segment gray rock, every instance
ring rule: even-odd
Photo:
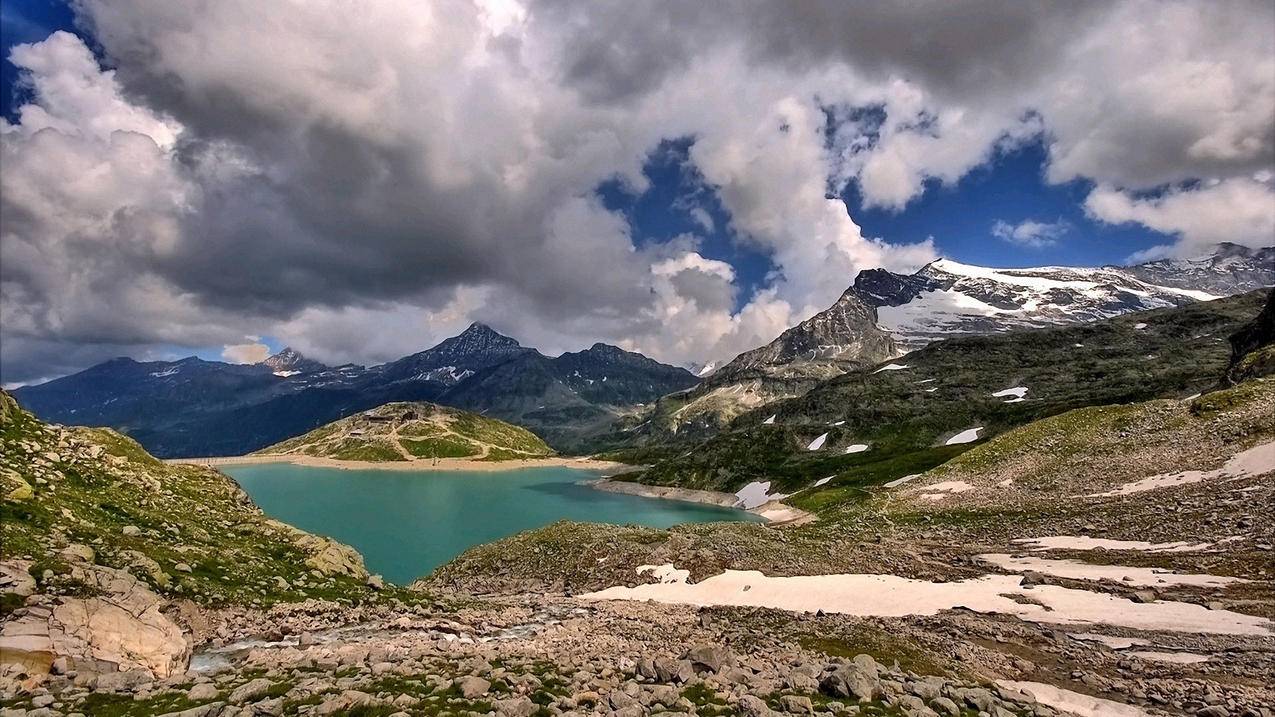
[[[537,705],[526,697],[517,697],[496,701],[493,705],[497,714],[503,717],[530,717],[537,709]]]
[[[228,700],[232,704],[239,704],[253,700],[264,695],[270,690],[272,683],[269,679],[261,678],[255,678],[233,690],[230,694]]]
[[[940,696],[930,700],[931,707],[937,712],[942,715],[947,715],[950,717],[959,717],[961,711],[959,706],[952,700],[946,697]]]
[[[218,702],[208,704],[180,711],[167,713],[159,717],[210,717],[219,713],[226,703]]]
[[[740,698],[738,705],[739,713],[745,717],[769,717],[774,713],[763,700],[753,695],[745,695]]]
[[[814,711],[813,704],[809,697],[793,695],[785,695],[780,698],[780,702],[784,712],[798,714],[813,714]]]
[[[457,685],[462,695],[467,699],[474,699],[485,695],[489,692],[491,685],[489,681],[479,677],[471,675],[463,678],[458,681]]]
[[[699,644],[690,648],[685,657],[697,671],[706,670],[715,673],[719,672],[723,666],[733,663],[733,655],[725,648],[717,645],[707,644]]]
[[[195,701],[201,701],[210,700],[216,698],[219,692],[218,688],[213,683],[200,683],[191,687],[187,694],[188,699]]]
[[[859,664],[837,665],[831,672],[826,674],[820,682],[820,691],[832,697],[852,698],[864,701],[869,701],[876,698],[880,693],[881,689],[875,674],[868,674]]]

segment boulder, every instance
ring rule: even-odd
[[[824,676],[820,683],[820,691],[832,697],[845,698],[851,698],[863,701],[869,701],[877,698],[881,690],[879,682],[875,673],[870,674],[860,665],[854,664],[836,666]]]
[[[726,648],[711,644],[699,644],[690,648],[685,657],[696,671],[707,671],[716,673],[733,662],[733,656]]]
[[[108,673],[142,668],[156,677],[165,678],[183,671],[189,659],[191,646],[182,629],[161,612],[164,601],[129,573],[95,565],[77,564],[72,568],[72,577],[94,589],[98,594],[89,598],[60,597],[49,600],[0,626],[0,662],[22,664],[33,670],[48,672],[56,658],[66,657],[71,668],[81,672]]]
[[[228,701],[233,704],[240,704],[246,702],[254,701],[258,698],[263,696],[270,690],[272,683],[269,679],[261,678],[255,678],[233,690],[229,696]]]
[[[484,696],[489,692],[491,685],[489,681],[477,676],[470,675],[460,679],[456,684],[463,696],[468,699],[473,699]]]

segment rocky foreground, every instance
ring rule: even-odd
[[[511,715],[601,714],[798,715],[1275,715],[1274,460],[1275,380],[1255,379],[1203,397],[1071,412],[998,436],[939,469],[850,497],[829,493],[814,523],[785,529],[752,524],[684,526],[670,531],[563,523],[474,549],[410,588],[383,585],[348,547],[288,528],[263,516],[221,473],[159,463],[116,433],[44,426],[4,397],[1,548],[0,709],[8,715]]]

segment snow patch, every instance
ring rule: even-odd
[[[968,443],[978,440],[980,431],[984,428],[980,426],[962,431],[946,440],[944,445],[952,445]]]
[[[902,485],[919,477],[923,474],[910,474],[890,481],[884,484],[884,487],[891,488]]]
[[[860,453],[868,450],[869,446],[866,444],[853,444],[846,447],[844,452],[847,454],[851,454]]]
[[[1163,488],[1221,479],[1234,479],[1262,474],[1275,470],[1275,440],[1243,451],[1235,455],[1220,468],[1207,471],[1192,470],[1169,474],[1161,474],[1125,484],[1111,491],[1091,494],[1085,497],[1112,497],[1128,495]]]
[[[1041,704],[1080,717],[1150,717],[1149,713],[1138,707],[1091,696],[1042,683],[1022,681],[997,680],[996,684],[1001,687],[1016,690],[1032,696]]]
[[[1146,660],[1161,662],[1183,664],[1196,664],[1208,661],[1211,656],[1185,652],[1147,651],[1132,651],[1127,654]]]
[[[763,420],[762,424],[767,425],[774,424],[777,414],[775,414]]]
[[[812,487],[819,487],[824,485],[831,481],[835,476],[829,476],[818,480],[813,483]]]
[[[150,376],[155,377],[164,377],[173,375],[179,372],[179,367],[173,367],[163,371],[150,373]]]
[[[774,500],[781,500],[787,497],[787,494],[769,494],[771,481],[760,482],[756,481],[748,484],[735,493],[738,500],[734,506],[746,509],[752,509]]]
[[[300,371],[292,370],[282,370],[273,372],[273,375],[279,377],[283,378],[287,378],[301,373]]]
[[[661,583],[683,583],[687,581],[690,575],[689,570],[675,568],[673,564],[670,563],[661,565],[647,565],[639,566],[636,571],[639,575],[648,574],[655,578]]]
[[[807,450],[813,451],[821,449],[825,443],[829,433],[823,433],[808,444]]]
[[[708,606],[766,607],[799,612],[825,612],[870,617],[927,616],[960,606],[981,613],[1005,614],[1041,624],[1068,625],[1101,623],[1142,630],[1241,635],[1272,635],[1272,622],[1265,618],[1224,610],[1210,610],[1200,605],[1170,601],[1138,603],[1110,594],[1050,585],[1024,588],[1016,575],[990,575],[958,581],[933,582],[879,574],[846,574],[782,577],[770,577],[759,571],[729,570],[691,585],[688,580],[631,587],[617,586],[580,596],[586,600],[627,600]]]
[[[1231,584],[1248,582],[1239,578],[1198,574],[1181,574],[1156,568],[1126,567],[1128,566],[1090,564],[1072,560],[1031,557],[1014,557],[1007,554],[982,554],[978,558],[1000,569],[1015,572],[1036,572],[1048,575],[1079,580],[1108,580],[1130,585],[1154,587],[1180,585],[1203,587],[1220,587]]]
[[[945,481],[920,488],[925,492],[921,494],[921,498],[926,500],[937,501],[956,493],[965,492],[974,489],[974,486],[963,481]]]
[[[1140,322],[1136,324],[1132,327],[1136,330],[1141,330],[1147,328],[1148,324]]]
[[[1191,552],[1203,550],[1212,547],[1213,543],[1206,542],[1193,544],[1186,541],[1179,541],[1163,543],[1153,543],[1145,541],[1132,541],[1076,536],[1044,536],[1046,537],[1018,539],[1011,541],[1033,551],[1066,550],[1103,550],[1156,552]]]
[[[1025,396],[1029,390],[1028,387],[1018,386],[991,393],[992,397],[1002,398],[1011,396],[1014,397],[1003,402],[1005,403],[1013,403],[1020,402],[1025,400]]]
[[[905,370],[910,368],[910,366],[903,364],[890,363],[877,369],[871,373],[875,374],[885,371]]]

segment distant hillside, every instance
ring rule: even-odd
[[[672,441],[661,446],[619,453],[624,459],[655,464],[637,479],[658,484],[732,491],[753,481],[771,481],[771,492],[788,491],[820,479],[858,475],[865,480],[888,479],[926,470],[966,450],[970,445],[1022,424],[1076,408],[1191,395],[1214,388],[1230,361],[1228,337],[1257,316],[1267,297],[1263,290],[1179,308],[1142,312],[1087,324],[940,341],[891,361],[824,381],[803,395],[743,414],[726,430],[703,442]]]
[[[289,454],[338,459],[382,462],[452,458],[470,458],[490,461],[544,457],[554,453],[551,448],[530,431],[498,420],[426,402],[398,402],[384,405],[328,424],[299,436],[263,449],[259,454]]]
[[[238,365],[192,358],[171,362],[139,362],[122,357],[43,384],[16,389],[14,396],[44,420],[75,425],[109,426],[129,435],[160,457],[241,455],[298,435],[344,417],[394,401],[431,401],[473,410],[531,427],[560,450],[575,450],[595,434],[607,431],[617,417],[628,415],[668,393],[692,386],[699,380],[688,371],[601,343],[586,350],[550,358],[477,322],[458,335],[431,348],[380,366],[326,366],[287,348],[259,365]]]

